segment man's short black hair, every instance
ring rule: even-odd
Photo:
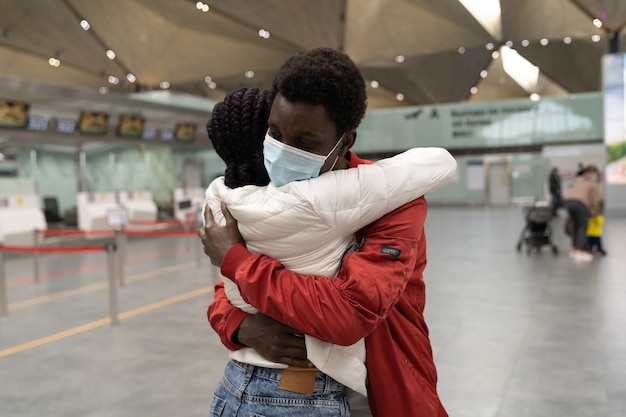
[[[346,54],[331,48],[324,47],[301,52],[286,60],[275,75],[272,86],[270,102],[272,103],[278,92],[290,102],[304,102],[315,105],[319,104],[323,106],[331,119],[335,124],[339,135],[358,127],[365,113],[367,102],[365,83],[362,75],[356,65]]]
[[[216,152],[226,164],[225,177],[225,185],[231,188],[235,188],[247,185],[266,186],[270,180],[264,165],[263,152],[263,141],[268,128],[267,122],[269,111],[269,91],[256,88],[248,88],[242,87],[226,95],[225,99],[214,107],[212,116],[207,125],[208,135]]]

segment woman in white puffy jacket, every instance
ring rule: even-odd
[[[206,190],[205,209],[209,207],[216,222],[223,224],[225,220],[220,208],[223,202],[237,222],[239,229],[250,251],[264,254],[281,262],[286,268],[299,273],[333,277],[337,275],[344,253],[355,247],[354,232],[410,201],[442,187],[451,180],[456,170],[456,161],[444,148],[414,148],[388,159],[350,169],[331,170],[316,178],[289,182],[278,187],[271,183],[263,164],[263,142],[272,142],[276,146],[286,147],[267,135],[268,93],[254,88],[241,88],[225,96],[225,100],[215,106],[208,128],[209,136],[217,152],[227,165],[225,176],[215,179]],[[366,383],[365,349],[363,339],[351,346],[339,346],[305,335],[308,358],[318,369],[361,395],[366,396]],[[231,359],[265,368],[285,368],[286,365],[267,361],[250,347],[230,352]],[[257,313],[256,309],[244,301],[235,283],[223,277],[226,294],[233,305],[249,313]],[[294,152],[305,152],[294,148]]]

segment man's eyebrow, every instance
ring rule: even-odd
[[[323,135],[322,135],[315,131],[307,130],[300,130],[295,132],[295,136],[299,137],[303,137],[309,139],[319,139],[319,140],[323,139]],[[276,130],[281,131],[280,130],[275,124],[270,121],[268,121],[268,127]]]

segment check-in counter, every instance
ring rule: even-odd
[[[126,210],[129,222],[138,221],[156,221],[157,219],[158,209],[156,203],[154,202],[152,192],[145,190],[139,191],[118,191],[119,204]]]
[[[46,230],[47,225],[43,211],[40,207],[39,199],[39,195],[15,195],[13,196],[0,196],[0,243],[7,245],[30,246],[35,244],[34,230]]]

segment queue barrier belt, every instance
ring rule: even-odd
[[[170,226],[184,226],[195,225],[195,222],[188,221],[170,220],[153,221],[141,220],[132,220],[129,222],[129,226],[135,225],[139,225]]]
[[[0,245],[0,251],[13,252],[87,252],[106,251],[108,246],[81,246],[83,247],[75,246],[58,247],[38,246],[16,246]]]
[[[194,230],[157,230],[151,231],[135,230],[131,230],[125,229],[121,232],[126,235],[137,236],[152,236],[161,235],[165,236],[180,235],[195,235],[198,233]]]
[[[47,236],[94,236],[98,235],[107,236],[113,236],[115,233],[115,231],[110,229],[102,230],[96,230],[86,231],[74,229],[43,229],[41,230],[37,230],[37,233]]]

